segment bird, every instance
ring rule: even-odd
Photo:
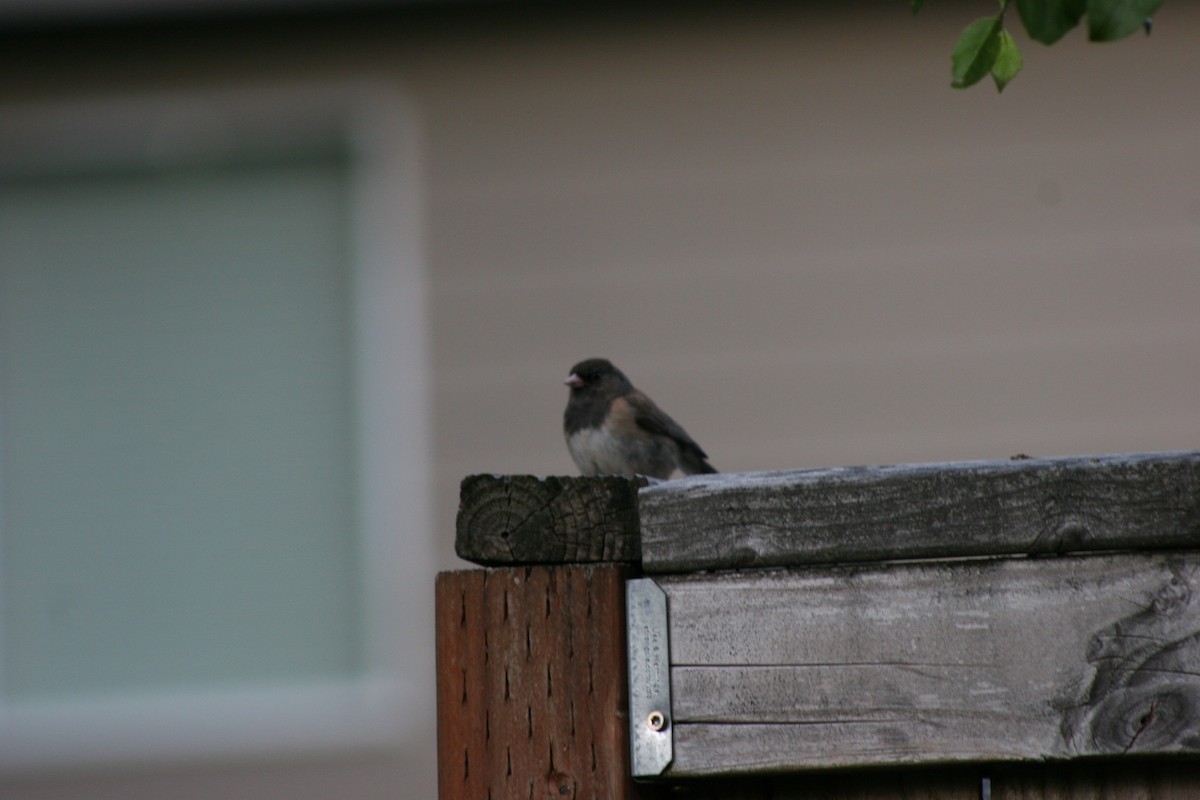
[[[634,386],[626,376],[606,358],[590,358],[573,365],[565,382],[571,389],[564,415],[564,434],[569,452],[581,472],[586,475],[642,475],[660,479],[667,479],[683,475],[716,473],[705,452],[678,423],[658,407],[652,399]]]

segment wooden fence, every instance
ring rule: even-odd
[[[712,475],[659,483],[616,477],[471,476],[463,481],[457,536],[458,554],[490,568],[442,573],[436,581],[440,798],[842,798],[1199,800],[1200,789],[1200,452],[1183,453]]]

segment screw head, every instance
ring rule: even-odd
[[[666,716],[660,711],[651,711],[647,718],[647,724],[650,729],[657,732],[664,730],[667,724]]]

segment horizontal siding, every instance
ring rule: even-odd
[[[441,531],[450,531],[460,478],[473,471],[573,473],[559,430],[565,369],[583,356],[608,355],[677,417],[725,470],[1187,448],[1200,441],[1200,314],[1200,108],[1185,77],[1200,70],[1200,12],[1175,5],[1160,13],[1153,37],[1090,46],[1078,31],[1051,49],[1025,42],[1026,71],[999,97],[989,85],[958,93],[947,88],[948,53],[970,10],[882,11],[858,27],[803,11],[777,10],[730,25],[709,18],[622,32],[616,45],[608,26],[479,42],[452,52],[423,78],[432,117],[431,224]]]

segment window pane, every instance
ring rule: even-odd
[[[2,687],[9,700],[353,675],[363,668],[364,644],[352,445],[352,379],[346,161],[323,156],[286,162],[34,179],[0,184],[0,571]]]

